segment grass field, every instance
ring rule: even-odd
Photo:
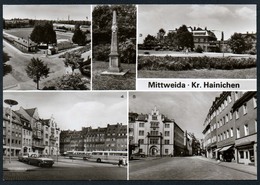
[[[16,28],[14,29],[4,30],[5,32],[15,36],[18,37],[26,39],[29,37],[33,29],[34,28]],[[72,37],[72,33],[66,33],[56,32],[56,35],[57,39],[71,39]]]
[[[126,75],[122,76],[109,76],[107,75],[103,76],[100,74],[108,69],[108,62],[98,61],[94,61],[92,65],[93,66],[92,75],[92,89],[95,90],[135,90],[136,72],[136,65],[134,64],[121,64],[122,68],[125,69],[130,69],[130,70]]]
[[[226,79],[256,79],[257,73],[256,68],[251,68],[247,69],[227,70],[198,70],[178,71],[157,71],[143,70],[139,70],[138,73],[138,78],[203,78],[203,79],[207,78]]]

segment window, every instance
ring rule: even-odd
[[[144,123],[139,123],[139,127],[144,127]]]
[[[169,150],[167,149],[165,149],[165,153],[166,155],[169,154]]]
[[[255,97],[253,97],[253,107],[256,108],[257,106],[257,98]]]
[[[48,138],[48,134],[46,134],[45,137]]]
[[[222,125],[222,119],[220,119],[220,128]]]
[[[157,120],[157,116],[156,115],[154,116],[153,114],[152,119],[153,120]]]
[[[150,139],[150,144],[158,144],[158,139]]]
[[[169,144],[169,140],[165,140],[165,144]]]
[[[226,135],[227,140],[229,137],[229,130],[227,130]]]
[[[245,126],[244,124],[244,128],[245,136],[249,135],[249,131],[247,123]]]
[[[220,140],[220,136],[218,134],[218,143]]]
[[[144,139],[139,139],[139,144],[144,144]]]
[[[139,136],[144,136],[144,130],[139,130]]]
[[[228,114],[226,114],[226,123],[229,121],[228,116]]]
[[[235,112],[235,115],[236,119],[239,119],[239,112],[238,108]]]
[[[224,102],[225,106],[226,108],[228,104],[227,100],[226,99]]]
[[[230,137],[233,137],[233,128],[231,128],[230,131]]]
[[[220,137],[220,141],[224,140],[223,139],[223,134],[221,134]]]
[[[165,131],[165,136],[170,136],[170,131]]]
[[[223,137],[224,141],[226,138],[226,132],[224,132]]]
[[[224,110],[225,106],[224,107],[224,103],[221,104],[222,110]]]
[[[235,101],[238,100],[238,92],[235,92]]]
[[[165,128],[170,128],[170,124],[165,124]]]
[[[151,127],[159,127],[159,123],[157,122],[151,122]]]
[[[228,102],[231,103],[232,101],[231,95],[229,95],[228,98]]]
[[[232,112],[230,111],[229,115],[229,119],[232,120],[233,116]]]
[[[255,120],[255,132],[257,132],[257,120]]]
[[[244,115],[247,114],[247,106],[246,102],[243,106],[243,113]]]
[[[237,128],[237,138],[240,138],[240,130],[241,129]]]
[[[150,132],[152,136],[158,136],[158,131],[152,131]]]

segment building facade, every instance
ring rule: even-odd
[[[127,126],[122,124],[123,123],[118,123],[113,125],[107,124],[107,127],[101,128],[84,127],[79,131],[74,130],[74,131],[67,130],[61,131],[60,138],[61,138],[60,147],[60,152],[63,153],[69,151],[126,151],[127,149]]]
[[[37,108],[27,109],[20,107],[20,109],[16,111],[13,111],[14,120],[12,120],[12,128],[13,126],[12,132],[14,132],[12,135],[12,141],[11,142],[12,148],[15,147],[12,151],[12,156],[16,156],[19,154],[25,154],[30,152],[34,152],[38,154],[57,155],[59,154],[60,132],[59,127],[58,129],[57,123],[55,123],[53,118],[44,120],[40,118],[38,112]],[[9,127],[6,127],[9,113],[7,108],[4,108],[3,133],[4,135],[4,148],[10,148],[5,145],[8,145],[9,140],[10,136],[10,131]],[[7,154],[6,151],[4,150],[4,153]]]
[[[184,133],[182,129],[177,125],[173,119],[169,119],[165,116],[159,112],[159,110],[155,107],[150,114],[140,114],[134,118],[132,115],[128,117],[131,118],[129,128],[131,131],[131,138],[129,141],[132,147],[131,153],[143,153],[147,156],[168,156],[179,155],[184,154]],[[136,120],[131,119],[133,118]],[[133,114],[135,113],[130,113]]]
[[[8,156],[11,154],[11,156],[18,156],[22,151],[22,134],[23,126],[20,119],[19,115],[17,115],[13,110],[12,113],[12,118],[9,116],[11,116],[11,112],[10,108],[5,108],[4,106],[3,111],[3,155]],[[11,120],[11,125],[10,122],[10,118]],[[11,149],[10,151],[10,147],[11,145]]]
[[[257,133],[257,125],[256,106],[257,108],[256,99],[256,92],[222,92],[218,98],[217,96],[213,103],[205,120],[203,133],[204,135],[204,145],[206,152],[206,157],[213,158],[224,161],[234,161],[240,163],[256,165],[256,155],[257,141],[256,137]]]

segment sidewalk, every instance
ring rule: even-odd
[[[4,160],[3,163],[3,171],[28,171],[33,170],[37,168],[38,168],[38,167],[26,164],[26,163],[21,162],[17,160],[12,160],[10,164],[8,160]]]
[[[220,166],[222,166],[233,169],[244,172],[254,175],[258,176],[257,175],[257,167],[248,165],[235,163],[233,162],[229,162],[217,161],[214,159],[210,159],[205,157],[199,156],[197,156],[198,159],[210,162]]]

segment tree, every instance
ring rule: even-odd
[[[74,32],[74,34],[72,38],[73,43],[75,43],[79,45],[85,45],[86,43],[86,36],[81,30],[79,27],[77,27]]]
[[[30,39],[35,42],[39,44],[42,43],[46,43],[48,47],[49,44],[55,44],[57,42],[56,39],[56,33],[53,29],[53,25],[51,23],[47,22],[40,22],[35,25],[33,30],[31,34],[30,35]]]
[[[79,74],[74,74],[76,75],[65,75],[57,80],[56,82],[55,89],[58,90],[89,90],[87,84],[91,84],[90,83],[87,79],[81,78],[83,77]]]
[[[66,67],[70,66],[72,70],[72,73],[74,73],[74,70],[80,67],[80,63],[84,62],[83,61],[83,58],[81,58],[81,55],[78,55],[74,53],[67,53],[65,54],[65,58],[64,62],[65,66]]]
[[[244,52],[252,47],[252,45],[247,43],[246,42],[241,33],[234,33],[231,37],[228,42],[228,44],[234,53],[239,54],[245,53]]]
[[[189,32],[186,25],[182,25],[177,31],[176,36],[176,41],[179,48],[180,49],[184,49],[185,47],[193,49],[194,47],[193,36],[191,32]]]
[[[10,60],[11,57],[7,54],[8,53],[3,52],[3,76],[4,76],[12,71],[12,66],[7,64],[5,63]]]
[[[146,48],[151,49],[158,45],[158,40],[153,36],[149,34],[148,34],[145,39],[144,38],[143,44]]]
[[[176,33],[174,32],[169,32],[166,37],[165,43],[169,46],[174,47],[176,47],[177,43],[176,45]]]
[[[49,74],[49,70],[51,70],[46,66],[48,65],[44,65],[43,61],[38,58],[32,58],[28,65],[27,65],[26,69],[25,69],[28,76],[29,77],[37,84],[37,89],[39,89],[39,82],[41,78],[47,78]]]

